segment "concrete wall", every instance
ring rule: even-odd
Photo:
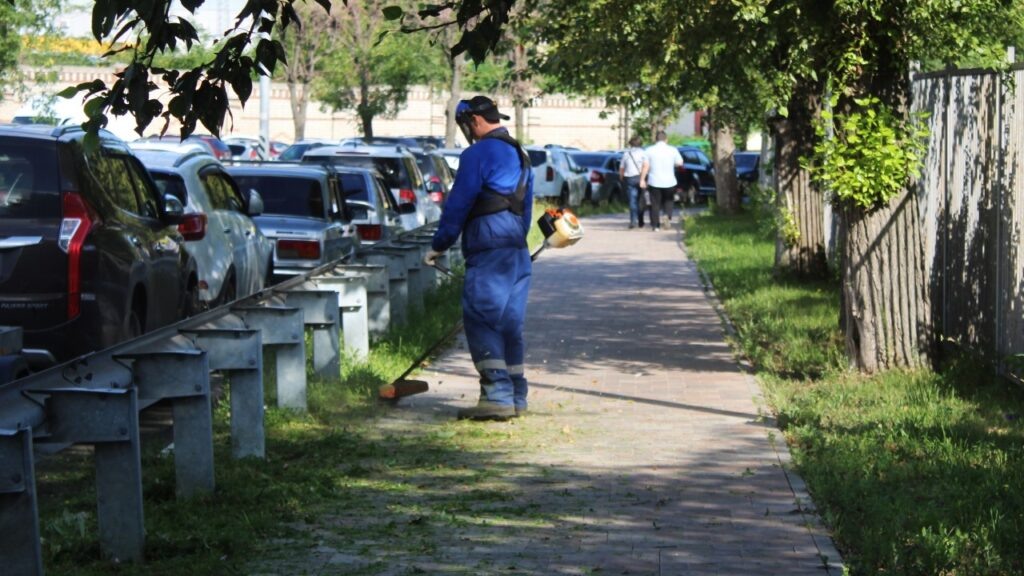
[[[612,110],[604,119],[600,114],[605,111],[603,100],[572,98],[561,95],[548,95],[536,99],[531,107],[526,108],[526,142],[533,144],[554,143],[591,150],[619,148],[621,144],[620,116]],[[424,87],[416,87],[411,91],[406,107],[393,119],[377,118],[373,124],[377,136],[401,135],[444,135],[446,93]],[[358,126],[353,113],[322,111],[318,103],[311,102],[307,112],[306,137],[336,139],[359,135]],[[270,134],[272,139],[293,142],[294,132],[287,85],[282,83],[271,83]],[[258,135],[260,91],[257,83],[244,109],[235,101],[223,130],[224,135]],[[109,84],[114,81],[112,68],[64,67],[58,73],[58,80],[51,84],[27,87],[30,94],[53,94],[67,86],[100,78]],[[9,121],[24,104],[24,99],[13,93],[8,93],[0,103],[0,122]],[[130,118],[112,119],[110,130],[128,140],[135,138],[134,124]],[[513,117],[514,111],[509,98],[497,97],[496,101],[503,112]],[[158,131],[163,125],[155,120],[147,130],[147,134]],[[513,127],[514,119],[506,123]]]

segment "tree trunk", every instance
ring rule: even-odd
[[[361,79],[359,90],[360,90],[359,104],[357,106],[357,111],[360,121],[363,137],[368,139],[373,138],[373,128],[372,123],[374,115],[371,110],[370,99],[370,87],[367,79]]]
[[[775,177],[778,226],[775,265],[777,271],[789,272],[805,277],[824,277],[828,274],[825,253],[824,198],[811,181],[809,172],[801,166],[801,159],[812,154],[815,140],[814,122],[820,111],[820,99],[818,86],[804,84],[797,89],[790,103],[788,117],[777,119],[775,123]]]
[[[512,94],[514,107],[515,137],[517,141],[524,142],[526,137],[525,122],[525,108],[524,104],[529,97],[529,83],[526,79],[528,64],[526,56],[525,46],[521,43],[517,43],[513,49],[513,87]]]
[[[463,55],[448,59],[452,75],[449,90],[449,96],[446,107],[445,144],[448,147],[455,147],[458,128],[455,121],[455,112],[462,95],[462,90],[461,86],[463,65]]]
[[[307,113],[307,108],[309,95],[308,90],[308,84],[302,83],[302,84],[290,82],[288,84],[290,100],[290,105],[293,119],[294,137],[295,142],[303,140]]]
[[[735,145],[732,127],[716,120],[716,116],[712,112],[710,129],[713,160],[715,171],[716,201],[718,208],[728,214],[736,214],[740,208],[740,195],[738,183],[735,172]]]
[[[925,270],[925,255],[921,224],[918,220],[918,199],[915,193],[906,191],[884,207],[870,212],[857,209],[843,210],[845,234],[843,249],[842,313],[846,337],[846,348],[852,365],[866,373],[897,367],[918,368],[926,365],[931,351],[930,297]]]

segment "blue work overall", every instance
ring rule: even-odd
[[[461,154],[458,172],[432,242],[433,251],[442,252],[451,247],[461,234],[466,267],[465,282],[462,298],[464,326],[471,355],[480,377],[481,399],[526,410],[528,387],[524,372],[524,348],[523,330],[532,265],[526,238],[530,226],[533,195],[533,176],[528,163],[524,170],[528,171],[522,215],[506,210],[470,217],[485,190],[509,196],[515,193],[521,174],[521,160],[517,149],[494,136],[508,136],[504,128],[499,128],[468,148]]]

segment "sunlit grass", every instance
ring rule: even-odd
[[[733,217],[706,215],[686,220],[687,251],[709,278],[737,330],[736,345],[752,361],[797,465],[853,574],[1004,575],[1024,573],[1024,553],[1018,543],[1024,521],[1024,401],[1021,390],[992,375],[986,366],[960,357],[939,373],[893,371],[869,378],[848,372],[838,320],[838,287],[832,282],[803,282],[774,274],[773,266],[774,243],[750,214]]]

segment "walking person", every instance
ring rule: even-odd
[[[677,183],[675,172],[675,168],[683,165],[683,159],[677,148],[667,145],[667,135],[665,131],[659,130],[656,136],[656,143],[647,148],[646,152],[650,166],[646,178],[641,180],[641,186],[650,191],[651,199],[651,223],[655,231],[660,230],[661,216],[659,212],[664,206],[668,206],[665,215],[671,224],[674,194]]]
[[[461,153],[459,168],[425,261],[429,266],[461,236],[461,245],[466,265],[462,302],[464,327],[472,359],[480,376],[480,397],[477,406],[458,410],[458,419],[489,420],[506,420],[526,413],[528,385],[524,371],[524,345],[523,330],[531,272],[531,258],[526,239],[530,227],[533,198],[533,176],[529,156],[500,123],[501,119],[509,120],[488,97],[478,96],[458,102],[455,120],[471,145]]]
[[[629,147],[624,153],[619,165],[619,173],[626,186],[630,217],[629,229],[636,227],[638,223],[643,227],[643,218],[642,209],[638,209],[641,179],[645,176],[649,168],[649,164],[646,153],[641,146],[642,142],[639,136],[633,135],[629,141]]]

